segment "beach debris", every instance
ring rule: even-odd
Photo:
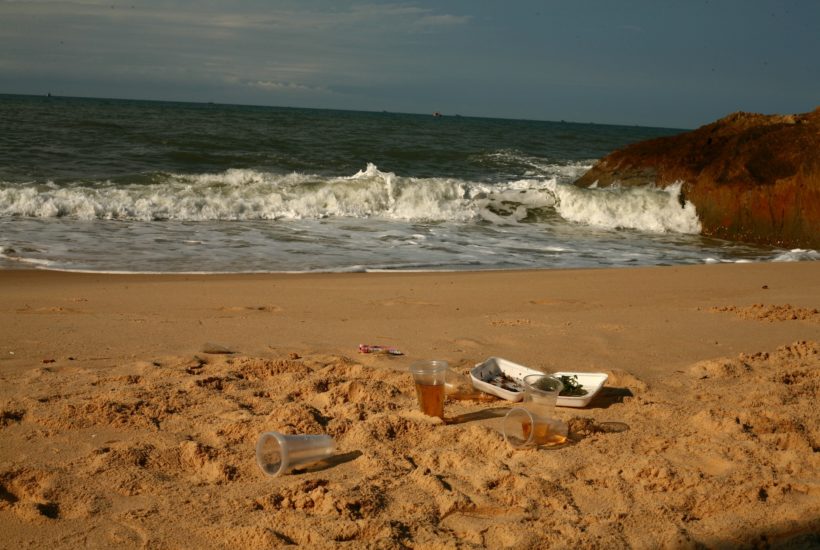
[[[578,380],[578,375],[561,375],[559,378],[563,386],[563,388],[559,395],[562,396],[585,396],[588,392]]]
[[[498,357],[491,357],[481,363],[476,365],[470,372],[473,387],[482,391],[510,401],[518,401],[522,399],[523,393],[522,379],[528,374],[536,374],[540,372]]]
[[[499,373],[494,375],[487,379],[485,381],[493,385],[512,392],[521,392],[523,389],[519,382],[500,371]]]
[[[56,362],[56,360],[52,358],[48,358],[50,359],[43,359],[42,362],[43,363],[45,364],[52,363]]]
[[[399,356],[404,354],[400,351],[394,348],[387,347],[379,345],[359,344],[358,349],[360,353],[371,354],[385,354]]]
[[[297,467],[325,460],[335,453],[337,445],[332,436],[323,434],[319,435],[309,434],[287,435],[272,431],[262,433],[257,442],[255,451],[258,465],[266,475],[277,476]]]

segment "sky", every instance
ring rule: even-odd
[[[142,0],[0,1],[0,93],[102,97],[401,112],[598,123],[694,128],[736,111],[786,114],[812,111],[820,104],[820,0],[538,0],[410,0],[357,2],[340,0],[242,0],[226,1]]]

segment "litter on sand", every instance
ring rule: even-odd
[[[386,354],[399,356],[404,354],[400,351],[394,348],[384,347],[386,346],[376,345],[360,344],[358,348],[360,353],[371,354]]]

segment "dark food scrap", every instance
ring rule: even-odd
[[[587,394],[588,392],[578,381],[577,375],[563,375],[558,377],[565,388],[560,392],[559,396],[582,396]]]
[[[518,392],[522,391],[522,388],[519,383],[512,378],[499,371],[496,373],[491,372],[486,375],[488,377],[484,380],[491,384],[507,391]]]

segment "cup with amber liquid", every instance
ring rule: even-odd
[[[513,407],[505,416],[502,425],[503,435],[508,444],[515,449],[524,449],[542,446],[551,446],[560,445],[566,442],[568,435],[568,425],[559,419],[542,416],[535,412],[523,407]]]
[[[444,418],[444,408],[446,377],[448,366],[447,362],[436,360],[426,360],[413,363],[410,367],[414,382],[420,408],[425,415]]]
[[[542,446],[560,445],[566,441],[568,432],[566,423],[553,417],[558,396],[563,389],[563,385],[558,378],[544,374],[535,374],[524,377],[524,394],[521,405],[510,410],[505,417],[502,426],[502,430],[506,441],[514,448],[528,448]]]

